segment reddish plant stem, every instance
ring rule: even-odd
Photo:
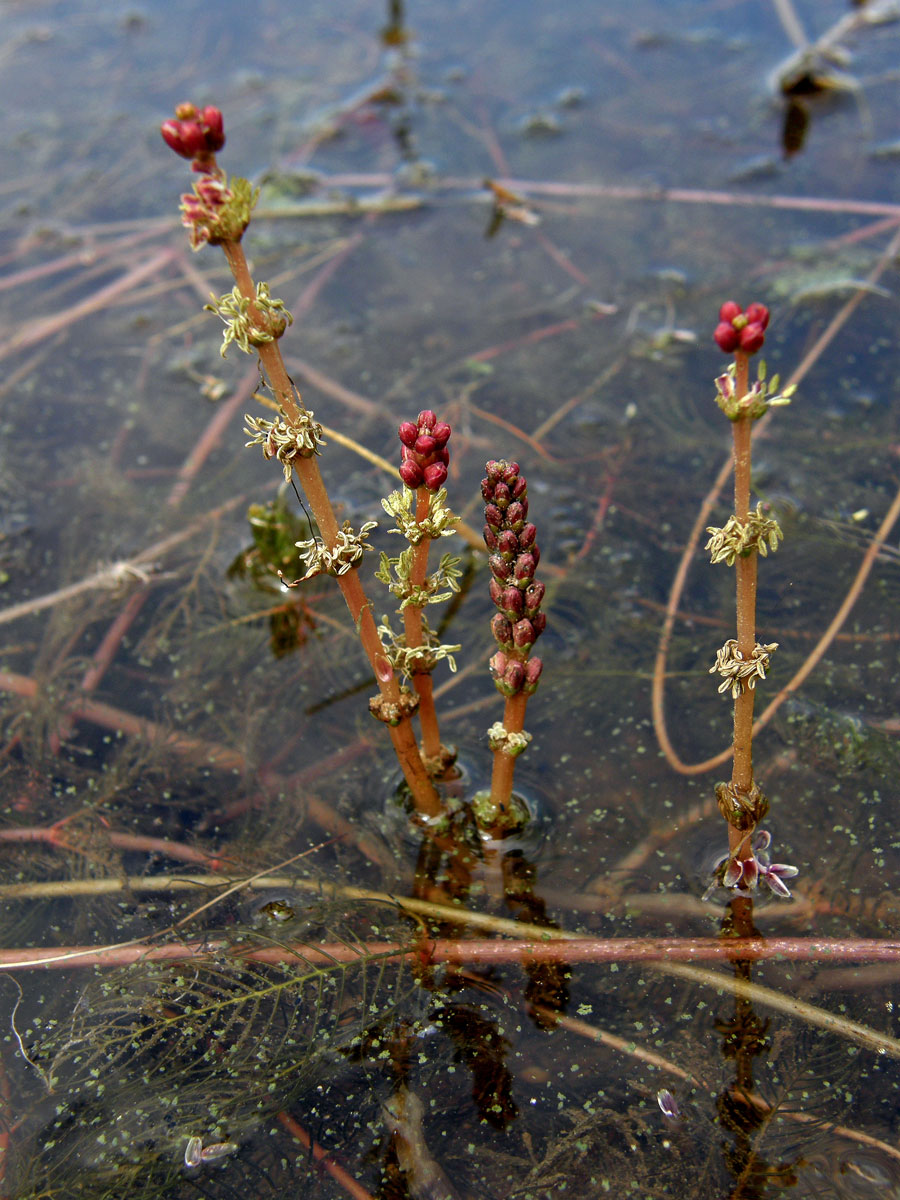
[[[437,715],[434,704],[431,672],[426,670],[413,674],[412,681],[420,700],[418,712],[422,733],[424,758],[440,761],[442,754],[442,746]],[[420,647],[423,642],[423,609],[415,605],[409,605],[403,610],[406,645],[410,648]],[[410,579],[411,586],[422,588],[426,581],[431,538],[425,537],[414,547]],[[432,493],[423,486],[416,490],[416,522],[420,525],[427,520],[430,510]]]
[[[310,1151],[314,1160],[325,1169],[353,1200],[374,1200],[373,1196],[364,1188],[318,1143],[306,1131],[289,1113],[282,1111],[277,1114],[277,1119],[288,1132],[306,1149]]]
[[[736,557],[737,649],[744,659],[750,661],[756,642],[756,603],[758,552],[754,549],[749,555]],[[745,685],[734,703],[734,721],[732,787],[738,793],[748,795],[753,786],[752,743],[755,690]],[[734,466],[734,490],[735,516],[741,524],[747,523],[750,511],[752,421],[745,417],[732,422]],[[736,353],[735,395],[740,398],[749,392],[749,357],[739,349]],[[729,824],[729,849],[742,860],[752,857],[751,839]]]
[[[220,856],[183,843],[173,842],[168,839],[106,831],[103,835],[110,846],[125,851],[161,855],[181,861],[199,864],[213,871],[234,868],[235,859]],[[0,843],[27,842],[38,842],[51,845],[66,851],[82,853],[77,837],[66,836],[64,821],[45,827],[25,827],[0,829]]]
[[[128,965],[137,961],[186,961],[225,953],[251,961],[274,964],[302,962],[326,967],[337,962],[357,962],[364,956],[377,956],[384,960],[415,957],[433,964],[451,962],[533,962],[556,961],[563,956],[567,962],[684,962],[750,960],[874,962],[900,963],[900,941],[891,939],[767,938],[616,938],[566,937],[548,929],[543,940],[494,938],[482,939],[449,938],[430,941],[415,949],[388,942],[305,944],[259,948],[235,955],[232,944],[205,939],[154,946],[131,944],[104,946],[64,946],[0,950],[0,970],[51,969]]]
[[[494,751],[491,784],[491,799],[496,810],[503,815],[509,812],[513,785],[516,756],[499,749]],[[524,692],[506,698],[504,710],[503,725],[507,734],[521,733],[523,729],[528,697]]]
[[[360,640],[371,666],[383,700],[396,711],[400,711],[400,689],[395,675],[385,655],[377,630],[371,606],[360,583],[357,568],[336,577]],[[395,751],[418,813],[428,817],[437,817],[444,811],[440,799],[424,767],[409,717],[400,716],[397,725],[387,725]],[[296,459],[293,464],[326,547],[332,549],[337,539],[339,526],[315,456]],[[258,347],[260,361],[267,375],[276,399],[291,424],[300,424],[301,412],[295,387],[287,372],[277,341],[273,341]],[[251,302],[251,312],[256,316],[253,304],[256,291],[240,242],[223,242],[222,247],[240,293]]]

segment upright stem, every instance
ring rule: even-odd
[[[746,661],[750,659],[756,643],[755,625],[758,554],[755,548],[751,553],[736,559],[737,648]],[[732,787],[742,794],[749,793],[753,786],[752,733],[755,690],[745,685],[734,702],[734,725]],[[752,420],[744,417],[733,422],[735,517],[743,524],[748,520],[750,511],[751,452]],[[747,354],[739,350],[736,354],[735,394],[740,398],[749,391],[749,360]],[[729,845],[733,853],[744,840],[739,858],[749,858],[751,854],[750,839],[729,824]]]
[[[429,670],[413,673],[412,682],[420,701],[418,711],[421,727],[425,760],[442,761],[442,747],[437,716],[433,699],[432,677]],[[403,610],[406,647],[413,648],[421,646],[423,641],[422,608],[415,605],[409,605]],[[410,584],[416,587],[424,587],[427,575],[428,559],[431,539],[426,536],[414,548]],[[418,487],[416,497],[416,522],[420,525],[428,518],[432,494],[427,487]]]
[[[357,568],[336,577],[363,647],[371,665],[380,692],[385,701],[399,711],[401,698],[399,686],[378,635],[371,605],[360,582]],[[409,717],[401,715],[397,724],[388,726],[392,742],[418,812],[424,816],[437,817],[444,811],[441,800],[424,767]],[[315,457],[294,459],[292,465],[297,474],[326,547],[331,549],[337,539],[339,525]],[[286,370],[277,340],[258,347],[258,354],[276,399],[290,422],[298,422],[301,415],[294,386]],[[239,290],[251,303],[251,313],[255,314],[253,302],[256,292],[241,244],[237,242],[223,242],[222,247]]]
[[[501,825],[505,816],[509,813],[512,793],[516,757],[501,748],[494,751],[491,784],[491,799]],[[522,692],[506,698],[504,711],[503,724],[507,734],[517,734],[523,731],[528,696]]]

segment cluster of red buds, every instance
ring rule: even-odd
[[[209,106],[199,109],[190,102],[176,106],[175,118],[163,122],[160,128],[164,140],[175,153],[191,161],[192,169],[201,177],[194,183],[193,191],[182,196],[182,223],[189,229],[193,249],[197,250],[206,243],[213,244],[240,240],[247,225],[258,191],[245,180],[233,179],[230,184],[216,162],[215,153],[224,146],[225,138],[222,114],[218,108]]]
[[[486,464],[487,474],[480,485],[485,504],[484,541],[490,553],[489,564],[491,572],[490,594],[498,610],[491,622],[492,633],[500,648],[491,659],[490,664],[496,687],[506,696],[534,693],[542,670],[542,660],[529,657],[532,646],[546,627],[546,615],[540,610],[546,586],[534,578],[541,554],[536,542],[536,527],[528,521],[527,483],[516,462],[492,461]]]
[[[735,301],[728,301],[721,306],[719,313],[719,321],[714,332],[714,339],[721,350],[729,355],[738,350],[749,355],[756,353],[763,345],[770,314],[768,309],[760,303],[751,303],[744,311]]]
[[[439,421],[432,410],[423,410],[418,415],[416,422],[406,421],[399,426],[398,434],[402,445],[402,460],[399,473],[404,483],[413,490],[423,486],[433,492],[441,488],[447,479],[449,456],[446,446],[451,434],[451,427],[445,422]]]
[[[192,161],[194,169],[202,172],[215,169],[214,156],[225,144],[222,112],[214,106],[207,106],[199,110],[192,103],[182,103],[175,108],[175,118],[162,122],[161,133],[168,146],[177,154]]]

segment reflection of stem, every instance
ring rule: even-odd
[[[557,1015],[566,1009],[569,998],[568,981],[571,973],[568,965],[561,956],[536,964],[525,959],[523,965],[528,981],[524,994],[529,1013],[541,1029],[555,1028]],[[558,923],[547,916],[545,900],[535,892],[536,868],[520,851],[505,852],[501,858],[504,898],[510,911],[517,914],[521,921],[534,925],[558,928]]]
[[[900,1059],[900,1041],[857,1023],[760,984],[737,979],[711,970],[682,963],[668,962],[664,965],[652,964],[654,969],[735,995],[834,1033],[880,1054],[885,1053]],[[731,944],[729,948],[732,954],[746,951],[738,944]],[[748,948],[746,952],[752,955],[752,949]]]
[[[766,1178],[768,1167],[759,1157],[756,1150],[758,1138],[753,1136],[764,1121],[757,1109],[747,1105],[743,1097],[753,1091],[753,1062],[766,1048],[765,1036],[767,1023],[757,1016],[750,999],[736,991],[734,998],[734,1014],[729,1020],[716,1022],[716,1029],[723,1035],[722,1054],[727,1059],[733,1059],[735,1064],[735,1083],[718,1095],[717,1108],[720,1125],[733,1135],[733,1144],[726,1152],[727,1160],[736,1177],[736,1183],[730,1194],[732,1200],[742,1196],[746,1181]],[[753,921],[753,902],[749,898],[737,896],[729,904],[722,930],[723,945],[730,946],[737,939],[745,940],[757,934]],[[734,978],[738,983],[751,984],[752,960],[733,952]]]

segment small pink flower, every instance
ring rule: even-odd
[[[745,896],[757,889],[760,883],[764,883],[772,893],[781,898],[791,898],[791,892],[783,881],[798,875],[798,868],[784,863],[770,863],[767,851],[771,843],[771,834],[765,830],[757,830],[752,839],[752,852],[747,858],[738,858],[737,853],[733,856],[722,856],[714,870],[714,880],[707,892],[707,898],[719,882],[725,889],[732,889]]]

